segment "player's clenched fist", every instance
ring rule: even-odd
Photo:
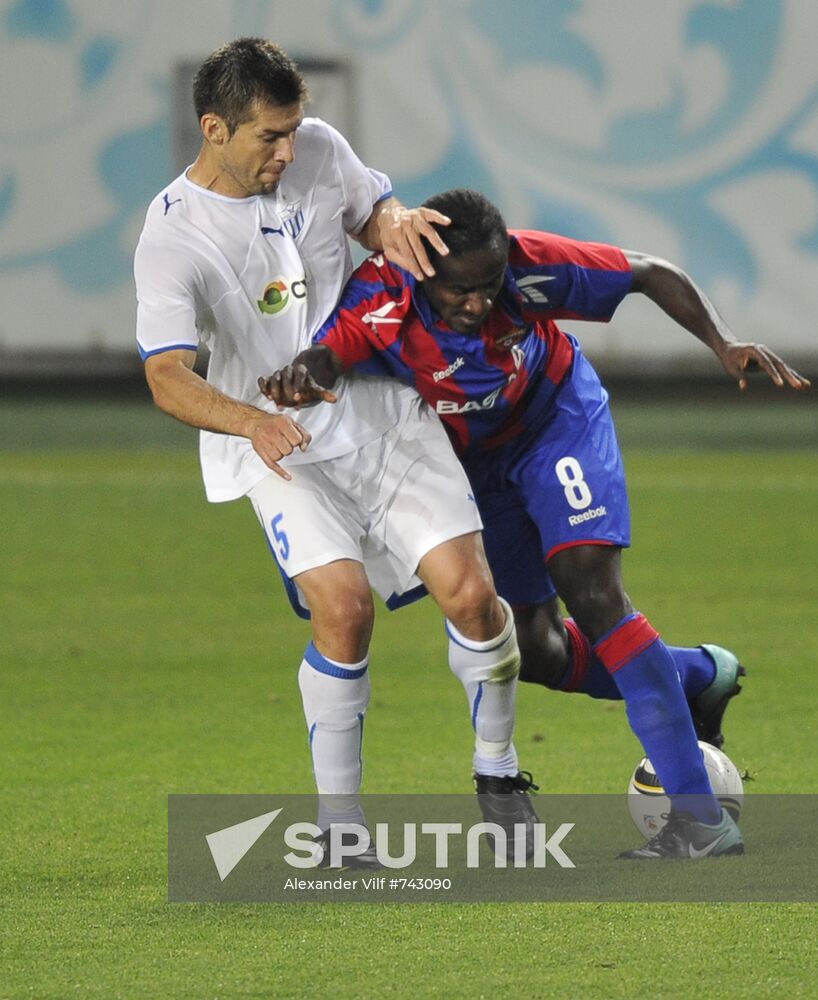
[[[311,435],[299,424],[286,414],[270,414],[262,413],[254,422],[248,435],[254,448],[266,465],[283,478],[289,480],[293,477],[277,463],[280,459],[289,455],[297,448],[304,452],[311,441]]]

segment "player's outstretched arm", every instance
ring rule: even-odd
[[[632,291],[641,292],[653,301],[668,315],[714,351],[729,375],[736,379],[741,390],[745,390],[748,384],[747,373],[763,370],[778,387],[788,386],[796,390],[807,389],[811,384],[764,344],[738,341],[705,293],[683,270],[660,258],[634,251],[624,251],[633,271]]]
[[[309,433],[288,415],[270,413],[229,397],[204,380],[193,371],[195,352],[186,350],[175,350],[149,357],[145,363],[146,378],[156,404],[160,409],[184,423],[204,430],[246,437],[267,466],[284,479],[291,479],[290,474],[278,464],[280,459],[292,453],[295,449],[306,450],[311,440]]]
[[[337,397],[331,390],[343,371],[341,360],[334,351],[323,345],[318,345],[301,352],[290,364],[266,377],[259,377],[258,384],[262,394],[281,408],[290,407],[301,408],[323,402],[336,403]]]
[[[382,251],[389,260],[411,273],[418,280],[435,275],[435,271],[429,259],[423,237],[442,255],[448,255],[448,248],[432,223],[445,226],[450,224],[449,218],[434,210],[422,207],[409,210],[393,196],[382,200],[374,206],[372,214],[360,233],[353,237],[368,250]]]

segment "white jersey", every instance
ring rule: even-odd
[[[273,412],[277,409],[258,391],[257,380],[290,362],[299,352],[310,346],[313,334],[333,308],[353,267],[346,234],[361,231],[377,201],[390,193],[388,177],[366,168],[337,130],[318,119],[306,118],[297,132],[294,163],[288,164],[276,193],[237,199],[210,192],[181,175],[151,202],[135,256],[137,299],[137,340],[142,358],[173,349],[196,349],[202,343],[211,351],[207,380],[230,397]],[[306,452],[296,450],[282,465],[316,462],[343,455],[377,438],[397,422],[400,411],[415,394],[391,380],[352,377],[337,386],[338,403],[302,410],[296,418],[314,438]],[[244,437],[200,431],[200,456],[207,497],[212,501],[231,500],[243,495],[271,472]]]

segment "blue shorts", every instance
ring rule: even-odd
[[[624,469],[605,390],[587,359],[578,350],[572,367],[556,394],[547,420],[502,447],[468,458],[464,462],[484,524],[484,543],[498,592],[511,604],[538,604],[553,598],[557,594],[545,564],[560,549],[586,543],[624,546],[630,545],[630,515]]]

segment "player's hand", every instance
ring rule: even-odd
[[[748,384],[747,373],[764,371],[774,384],[780,387],[787,385],[796,390],[810,388],[811,382],[800,375],[765,345],[753,343],[727,343],[721,352],[720,357],[725,370],[738,381],[739,388],[743,391],[747,389]]]
[[[248,434],[254,449],[268,467],[283,479],[289,480],[293,477],[278,463],[280,459],[293,453],[296,448],[304,452],[311,441],[311,435],[299,424],[286,414],[259,413],[259,417],[255,418]]]
[[[416,279],[421,280],[426,276],[433,277],[435,273],[421,237],[425,237],[438,253],[444,256],[448,254],[448,248],[432,223],[445,226],[450,224],[450,218],[436,211],[424,207],[409,209],[399,204],[382,212],[378,219],[378,229],[384,253],[389,260],[413,274]]]
[[[277,404],[279,408],[292,407],[299,409],[322,402],[334,403],[338,400],[336,394],[317,383],[304,364],[286,365],[266,378],[262,377],[258,379],[259,390],[267,399]]]

